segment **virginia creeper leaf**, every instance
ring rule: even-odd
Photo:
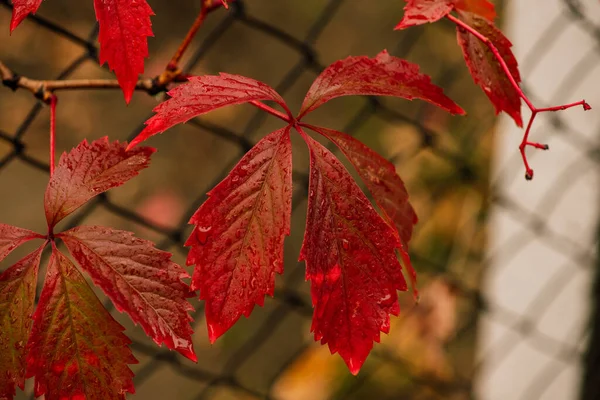
[[[46,400],[70,399],[93,400],[124,399],[125,392],[134,393],[132,378],[133,374],[127,365],[137,363],[128,346],[132,342],[121,332],[125,329],[116,322],[104,308],[81,274],[68,259],[53,246],[45,282],[37,308],[33,317],[34,321],[33,330],[28,343],[27,370],[27,377],[35,376],[35,397],[45,395]]]
[[[521,103],[521,98],[511,83],[502,67],[488,46],[463,28],[457,26],[457,38],[463,52],[464,57],[470,72],[474,80],[483,90],[495,107],[496,114],[504,111],[510,115],[518,126],[522,128]],[[512,43],[490,21],[473,13],[461,12],[460,17],[463,21],[490,40],[498,50],[518,85],[521,81],[517,60],[511,51]]]
[[[13,6],[12,17],[10,25],[10,29],[11,33],[28,15],[36,12],[40,6],[43,0],[12,0]]]
[[[417,98],[427,101],[440,107],[453,114],[464,114],[463,110],[444,94],[442,89],[432,84],[430,78],[426,75],[419,73],[419,66],[402,59],[390,56],[385,49],[374,58],[363,56],[351,57],[335,62],[325,69],[313,83],[305,98],[298,118],[317,108],[326,102],[337,97],[351,95],[368,95],[391,96],[399,97],[411,100]]]
[[[457,9],[473,13],[492,21],[496,18],[496,14],[494,5],[487,0],[455,0]]]
[[[26,242],[36,238],[43,238],[42,236],[32,231],[25,229],[5,224],[0,223],[0,261],[1,261],[16,248]]]
[[[397,229],[402,245],[401,251],[416,297],[416,273],[408,256],[408,244],[413,232],[413,226],[419,221],[416,214],[408,199],[408,193],[401,179],[396,172],[394,165],[356,139],[342,132],[315,126],[307,126],[311,129],[323,135],[332,141],[344,154],[348,158],[359,174],[386,218]]]
[[[279,94],[271,87],[261,82],[242,76],[222,73],[217,76],[208,75],[191,77],[188,82],[177,87],[168,92],[170,99],[161,103],[153,110],[156,114],[145,123],[147,127],[129,144],[130,148],[154,135],[162,132],[177,124],[186,122],[192,118],[222,107],[230,105],[242,104],[247,102],[259,100],[273,100],[287,110],[287,106]]]
[[[495,20],[496,14],[494,5],[487,0],[407,0],[404,15],[402,21],[395,27],[395,31],[409,27],[434,22],[446,16],[455,8],[459,10],[471,12],[479,15],[491,21]]]
[[[110,143],[106,137],[94,141],[90,144],[85,140],[67,154],[63,153],[53,175],[50,180],[45,195],[45,212],[49,226],[55,226],[58,222],[81,206],[93,197],[114,187],[120,186],[128,180],[138,175],[139,171],[147,167],[151,156],[155,149],[144,147],[126,151],[126,143],[114,142]]]
[[[373,341],[380,341],[380,332],[389,332],[389,314],[399,315],[397,290],[408,290],[396,254],[400,244],[396,231],[381,218],[341,163],[324,147],[312,138],[305,136],[310,152],[310,176],[307,223],[300,259],[306,261],[306,278],[311,281],[312,302],[315,309],[311,329],[315,335],[315,339],[328,344],[332,353],[338,352],[354,375],[358,372],[373,346]]]
[[[144,70],[144,60],[148,55],[147,37],[153,36],[150,18],[154,13],[145,0],[94,0],[95,13],[99,24],[99,38],[100,46],[99,61],[102,66],[106,61],[115,74],[124,94],[125,100],[129,104],[139,76]]]
[[[200,299],[206,300],[205,309],[210,339],[212,343],[236,322],[243,313],[247,318],[256,304],[263,306],[265,294],[273,296],[275,272],[283,273],[283,249],[284,237],[290,233],[292,178],[292,156],[289,126],[269,134],[254,146],[233,169],[230,174],[209,193],[209,197],[189,221],[196,226],[186,244],[191,247],[187,261],[188,265],[196,265],[191,286],[193,290],[200,290]]]
[[[405,29],[405,28],[409,27],[437,21],[450,13],[455,7],[455,0],[407,0],[407,3],[404,8],[404,15],[402,20],[395,28],[395,30]]]
[[[164,344],[196,362],[191,339],[192,330],[189,323],[192,319],[188,312],[193,309],[186,299],[189,294],[189,289],[181,279],[190,277],[184,269],[170,260],[171,254],[154,248],[153,243],[135,237],[130,232],[95,226],[79,226],[58,235],[64,242],[74,258],[91,276],[95,284],[99,286],[113,302],[119,311],[127,313],[135,323],[140,324],[147,334],[159,345]]]
[[[15,394],[15,385],[23,389],[25,380],[25,351],[33,321],[31,317],[34,311],[35,293],[39,265],[43,246],[21,260],[0,275],[0,399],[12,399]]]

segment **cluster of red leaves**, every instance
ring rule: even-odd
[[[352,57],[336,62],[324,70],[309,89],[298,116],[294,117],[281,96],[268,85],[246,77],[227,74],[193,77],[186,83],[168,92],[171,98],[155,108],[155,115],[146,122],[146,128],[131,142],[130,147],[179,123],[224,106],[270,100],[281,106],[288,115],[279,115],[289,124],[260,140],[209,194],[209,198],[190,219],[195,228],[185,245],[191,246],[187,263],[195,266],[191,289],[200,291],[200,299],[204,300],[210,340],[214,342],[243,315],[248,316],[256,304],[263,306],[265,295],[273,296],[275,273],[283,273],[283,243],[290,230],[292,187],[292,157],[290,131],[295,129],[307,144],[310,154],[310,174],[307,223],[300,259],[306,261],[306,278],[310,280],[314,311],[312,329],[316,339],[328,344],[332,352],[339,352],[353,373],[357,373],[381,333],[389,331],[389,316],[398,314],[397,290],[408,290],[398,259],[399,252],[415,286],[415,274],[409,260],[407,246],[417,219],[404,186],[391,163],[345,133],[303,123],[302,118],[331,99],[349,95],[376,95],[425,100],[453,114],[465,113],[410,62],[390,56],[385,50],[374,58]],[[381,211],[380,216],[343,165],[327,148],[306,134],[306,128],[327,138],[337,146],[357,170]]]
[[[296,117],[279,94],[268,85],[246,77],[227,74],[195,77],[169,92],[170,99],[160,104],[144,130],[129,146],[104,139],[82,144],[63,156],[49,182],[44,201],[49,233],[44,235],[0,223],[0,261],[18,246],[36,238],[44,241],[43,245],[0,274],[0,398],[13,398],[16,386],[23,387],[26,378],[35,376],[35,395],[51,399],[117,399],[134,390],[129,365],[135,362],[122,328],[105,310],[74,263],[57,248],[57,239],[62,241],[72,257],[113,302],[119,311],[125,312],[154,340],[196,361],[192,345],[188,298],[198,289],[204,304],[211,343],[274,293],[275,273],[283,274],[283,244],[290,231],[292,188],[292,164],[291,131],[297,131],[309,148],[310,168],[307,222],[300,258],[306,262],[306,279],[310,281],[314,311],[311,332],[334,353],[338,352],[354,375],[359,371],[373,346],[390,327],[390,315],[398,315],[397,290],[408,290],[399,260],[401,258],[416,296],[416,276],[408,255],[408,246],[417,218],[404,185],[391,163],[346,133],[304,123],[302,119],[328,101],[344,95],[373,95],[425,100],[455,115],[465,112],[413,64],[383,52],[374,58],[352,57],[331,64],[312,84]],[[190,288],[181,280],[189,277],[185,270],[170,260],[171,255],[128,232],[97,226],[81,226],[54,234],[56,225],[93,197],[126,182],[147,166],[154,149],[135,145],[174,126],[220,107],[250,103],[281,118],[288,124],[262,138],[215,188],[190,220],[193,230],[185,245],[190,246],[187,264],[195,266]],[[496,112],[505,111],[522,127],[521,98],[527,102],[533,113],[560,110],[562,106],[536,110],[519,89],[520,76],[509,40],[494,26],[495,8],[488,0],[407,0],[404,16],[396,30],[448,18],[457,24],[457,38],[471,75],[495,106]],[[114,70],[128,103],[148,53],[147,37],[151,35],[151,10],[145,0],[93,0],[100,27],[100,60]],[[312,131],[333,143],[355,168],[374,201],[377,211],[340,161],[306,131]],[[36,11],[43,0],[13,0],[12,32],[25,16]],[[37,278],[44,248],[52,247],[44,284],[34,312]],[[226,0],[205,0],[211,6],[228,6]],[[286,112],[277,111],[261,101],[274,102]],[[521,146],[538,144],[527,142],[527,130]]]
[[[56,239],[62,240],[73,258],[113,302],[118,310],[126,313],[158,344],[163,344],[196,361],[191,339],[189,288],[181,279],[190,277],[182,267],[170,261],[171,254],[156,249],[151,242],[134,237],[132,233],[99,226],[79,226],[54,235],[55,225],[97,195],[122,184],[147,167],[154,149],[147,147],[125,150],[126,143],[110,142],[105,138],[89,144],[85,141],[69,153],[63,155],[47,187],[44,204],[49,233],[45,235],[0,223],[0,261],[17,247],[33,239],[45,240],[40,247],[0,274],[0,398],[13,399],[16,386],[23,387],[26,378],[35,377],[35,396],[45,395],[47,399],[111,399],[124,398],[124,392],[134,392],[131,369],[127,365],[137,362],[129,348],[130,340],[122,333],[123,329],[104,308],[74,264],[57,248]],[[45,280],[35,313],[34,308],[38,272],[43,251],[50,243],[51,249]]]
[[[509,69],[516,84],[521,82],[517,61],[511,50],[512,44],[493,23],[496,16],[494,5],[486,0],[407,0],[404,17],[395,29],[403,29],[413,26],[437,21],[447,16],[453,11],[457,11],[460,19],[465,23],[487,38],[498,50]],[[484,91],[494,106],[497,114],[503,110],[511,116],[519,127],[523,125],[521,113],[521,98],[518,92],[503,69],[501,64],[487,45],[476,36],[457,25],[457,39],[470,72],[474,80]]]

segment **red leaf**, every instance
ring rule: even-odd
[[[12,0],[13,8],[12,17],[10,25],[10,32],[12,33],[16,28],[28,15],[36,12],[40,6],[43,0]]]
[[[515,121],[518,126],[522,128],[521,105],[521,99],[518,93],[512,85],[498,61],[488,46],[473,35],[460,27],[457,27],[457,39],[463,51],[464,57],[470,72],[474,80],[484,91],[494,106],[497,114],[502,111],[507,112]],[[484,18],[472,13],[460,13],[461,19],[491,41],[497,49],[510,70],[513,77],[517,83],[521,82],[517,61],[511,50],[512,44],[491,22]]]
[[[405,11],[402,21],[395,27],[395,31],[409,27],[437,21],[449,14],[455,8],[459,10],[471,12],[493,21],[496,16],[495,7],[487,0],[408,0],[404,9]]]
[[[455,4],[455,0],[407,0],[407,4],[404,8],[404,15],[402,20],[395,28],[395,30],[404,29],[408,27],[434,22],[448,15],[454,8]]]
[[[443,94],[442,89],[432,84],[430,78],[426,75],[419,73],[419,66],[402,59],[391,56],[384,50],[374,58],[369,58],[365,56],[351,57],[335,62],[325,69],[313,83],[305,98],[298,119],[312,111],[328,101],[337,97],[351,95],[368,95],[391,96],[399,97],[411,100],[417,98],[430,102],[454,114],[464,114],[464,111],[449,98]]]
[[[116,322],[104,308],[90,288],[81,274],[68,259],[53,246],[53,251],[50,259],[44,287],[34,317],[34,327],[28,344],[27,369],[27,377],[35,376],[35,397],[44,395],[47,400],[68,399],[85,399],[89,400],[122,399],[126,392],[134,393],[132,378],[133,374],[127,364],[137,363],[128,346],[131,342],[122,332],[124,328]]]
[[[38,238],[44,238],[43,236],[29,230],[5,224],[0,223],[0,262],[17,247],[30,240]]]
[[[63,153],[53,175],[50,180],[45,195],[45,208],[46,216],[49,226],[53,227],[61,220],[93,197],[114,187],[120,186],[128,180],[138,175],[139,171],[147,167],[151,156],[155,149],[144,147],[129,151],[125,151],[126,143],[116,142],[110,143],[106,137],[88,144],[85,140],[67,154]]]
[[[206,300],[205,310],[210,339],[212,343],[236,322],[243,313],[247,318],[256,304],[263,306],[265,294],[274,295],[274,273],[283,273],[283,249],[284,237],[290,233],[292,178],[292,156],[289,126],[269,134],[248,152],[225,179],[210,192],[208,200],[197,211],[190,221],[196,227],[185,245],[192,246],[187,261],[188,265],[196,264],[192,285],[193,290],[200,290],[200,298]]]
[[[99,60],[101,65],[107,62],[111,70],[115,72],[118,81],[124,93],[125,101],[129,104],[139,76],[144,70],[144,60],[148,55],[147,37],[153,36],[150,18],[154,13],[145,0],[93,0],[97,19],[99,23],[99,37],[100,47]]]
[[[323,135],[336,144],[353,165],[362,178],[377,204],[386,218],[398,231],[402,245],[401,251],[409,274],[416,298],[417,294],[416,285],[416,274],[408,256],[408,245],[413,232],[413,227],[418,221],[416,213],[408,200],[408,194],[403,182],[396,172],[394,165],[356,139],[344,133],[317,126],[307,126],[311,129]]]
[[[358,372],[373,346],[373,341],[380,341],[380,332],[389,332],[389,314],[398,315],[399,309],[396,290],[408,290],[395,251],[400,245],[396,232],[380,217],[340,162],[325,147],[306,135],[305,139],[310,149],[310,176],[307,223],[300,259],[306,261],[306,277],[310,280],[313,304],[315,308],[311,330],[315,332],[315,339],[328,344],[332,353],[339,352],[353,374]]]
[[[154,135],[162,132],[177,124],[186,122],[192,118],[225,106],[240,104],[252,101],[263,100],[269,100],[277,102],[287,111],[287,106],[279,94],[269,86],[253,79],[237,75],[222,73],[218,76],[211,75],[191,77],[188,82],[175,88],[168,92],[170,99],[158,105],[154,110],[156,114],[146,122],[146,128],[129,144],[130,148]]]
[[[30,316],[33,314],[38,270],[43,246],[21,260],[0,275],[0,399],[12,399],[15,394],[15,385],[23,389],[25,380],[25,349],[33,321]]]
[[[455,0],[457,9],[460,10],[474,13],[491,21],[495,20],[496,14],[494,5],[487,0]]]
[[[99,286],[113,302],[119,311],[128,313],[136,324],[140,324],[145,331],[159,345],[164,344],[196,362],[191,339],[192,330],[189,323],[192,319],[187,312],[193,308],[186,300],[189,294],[188,286],[180,280],[189,276],[184,269],[170,260],[171,254],[154,248],[152,242],[136,238],[129,232],[94,226],[80,226],[57,235],[63,240],[74,258],[91,276],[95,284]]]

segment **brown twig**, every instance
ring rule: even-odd
[[[50,103],[54,92],[68,90],[107,89],[120,89],[118,81],[109,79],[87,79],[65,80],[37,80],[22,76],[14,72],[0,60],[0,78],[3,85],[8,87],[13,90],[22,89],[28,90],[38,98],[48,104]],[[179,74],[175,74],[169,78],[168,82],[161,84],[156,79],[146,78],[138,81],[135,89],[153,95],[165,91],[168,84],[172,82],[181,82],[185,81],[185,77]]]
[[[50,176],[52,177],[55,167],[55,158],[56,136],[56,106],[59,99],[54,95],[52,95],[50,101],[50,108],[51,112],[50,113]]]
[[[221,0],[202,0],[200,12],[177,49],[175,53],[165,68],[164,72],[158,77],[158,82],[162,84],[170,79],[173,74],[180,75],[182,71],[179,66],[181,59],[204,22],[209,13],[224,6],[228,7],[226,2],[222,2]]]

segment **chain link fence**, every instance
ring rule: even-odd
[[[466,117],[452,117],[426,103],[384,98],[342,98],[314,114],[314,122],[350,133],[394,162],[406,184],[420,219],[410,251],[420,277],[422,301],[415,307],[409,294],[401,296],[402,314],[372,353],[358,376],[351,376],[338,356],[330,356],[326,347],[315,344],[309,332],[312,309],[303,264],[297,262],[306,213],[307,153],[301,142],[294,138],[294,186],[292,232],[285,245],[286,272],[276,280],[276,293],[211,347],[208,343],[201,302],[194,301],[194,341],[199,360],[197,365],[164,348],[158,348],[122,315],[113,311],[114,317],[127,328],[138,363],[132,366],[139,399],[450,399],[495,398],[485,382],[494,370],[504,368],[499,353],[508,357],[513,349],[526,342],[562,365],[578,365],[585,349],[579,342],[585,331],[565,343],[539,329],[538,321],[573,275],[573,265],[589,270],[595,256],[592,246],[572,241],[569,232],[556,231],[550,223],[554,206],[583,174],[580,166],[563,165],[560,176],[541,195],[545,202],[533,210],[523,205],[518,193],[503,190],[499,176],[523,179],[515,145],[507,170],[491,174],[492,158],[498,150],[493,109],[467,73],[451,24],[442,22],[401,32],[391,30],[401,17],[401,4],[394,0],[369,3],[349,0],[271,2],[266,0],[234,2],[230,11],[211,14],[184,59],[184,71],[194,74],[225,72],[247,75],[276,87],[292,107],[298,107],[310,83],[327,64],[350,55],[374,55],[385,47],[394,55],[418,63],[427,74],[470,114]],[[175,261],[184,265],[187,252],[183,244],[190,231],[187,222],[209,191],[256,141],[279,126],[277,120],[249,106],[227,108],[193,120],[148,142],[159,149],[150,168],[125,186],[98,197],[65,222],[65,228],[79,224],[101,224],[131,230],[173,253]],[[6,35],[0,43],[0,59],[18,73],[35,79],[110,78],[108,71],[97,65],[97,33],[91,1],[52,0],[44,3],[38,15],[30,17],[9,39]],[[42,197],[48,177],[48,110],[25,91],[12,92],[0,88],[0,185],[3,189],[0,221],[43,231]],[[137,93],[127,108],[119,91],[59,92],[57,148],[66,151],[82,140],[108,135],[111,139],[132,140],[160,99]],[[482,288],[483,272],[491,262],[495,271],[509,269],[523,247],[541,240],[565,258],[565,268],[558,268],[534,295],[526,312],[516,313]],[[159,74],[199,10],[199,1],[166,2],[149,0],[157,15],[152,19],[156,38],[150,41],[152,58],[147,63],[146,76]],[[526,80],[559,36],[578,25],[594,40],[591,58],[599,56],[600,25],[588,17],[578,2],[563,0],[560,16],[523,62]],[[563,114],[552,114],[544,126],[560,132],[586,162],[583,168],[599,168],[600,159],[597,129],[588,137],[566,123]],[[488,253],[487,238],[489,214],[499,209],[525,225],[527,233],[515,235]],[[558,375],[553,363],[532,377],[519,395],[524,399],[544,398],[545,381]],[[552,101],[569,100],[570,89],[585,80],[591,68],[575,67],[569,75],[552,74],[565,82]],[[504,327],[508,333],[497,340],[478,339],[480,322]],[[9,27],[10,0],[0,0],[0,26]],[[534,165],[543,158],[560,163],[554,151],[533,158]],[[31,381],[23,396],[31,398]],[[510,254],[498,263],[497,254]]]

